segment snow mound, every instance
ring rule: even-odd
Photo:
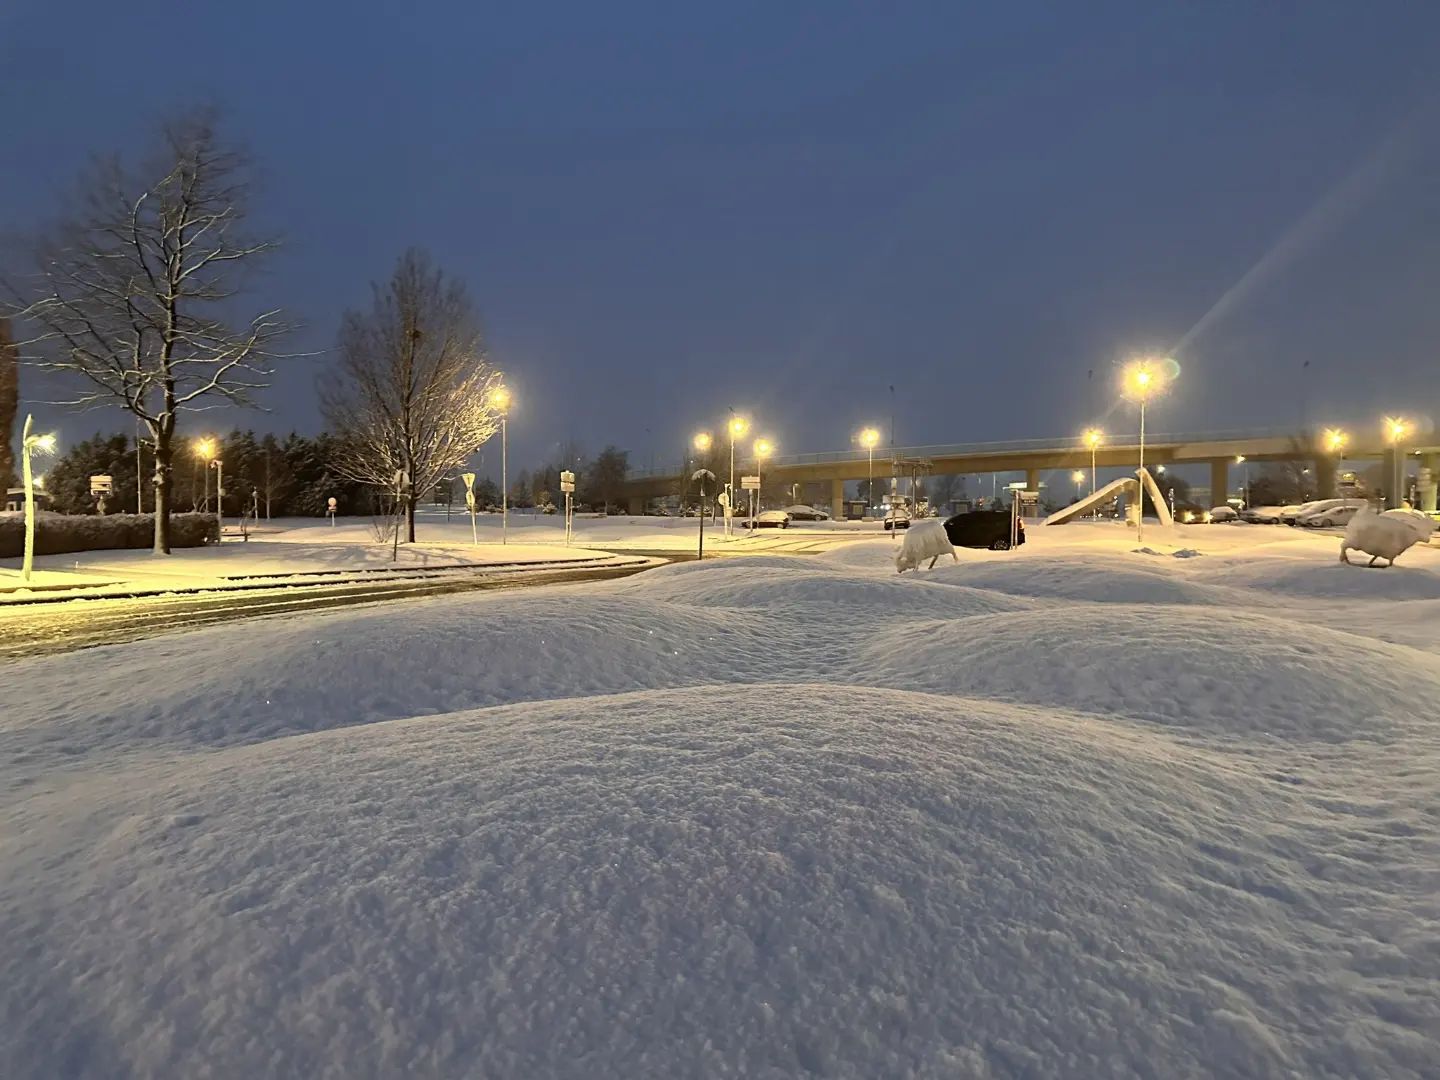
[[[743,670],[751,680],[828,670],[846,644],[814,635],[791,620],[654,603],[642,597],[538,590],[491,597],[481,610],[465,599],[446,598],[397,606],[356,607],[306,620],[269,621],[245,628],[221,627],[157,639],[140,649],[122,645],[18,662],[11,668],[19,679],[29,669],[48,686],[84,679],[105,687],[104,694],[39,698],[46,704],[7,710],[0,732],[0,755],[33,770],[149,743],[222,746],[344,726],[516,702],[713,682],[719,672]],[[237,634],[249,637],[246,648],[237,648]]]
[[[1227,603],[1227,594],[1205,585],[1196,583],[1170,565],[1156,565],[1148,560],[1122,560],[1106,561],[1069,557],[1038,559],[1010,555],[984,561],[937,567],[931,576],[936,580],[1024,596],[1131,604],[1175,604],[1198,605]]]
[[[1082,1076],[1171,1076],[1423,1076],[1438,1058],[1436,997],[1412,992],[1440,976],[1416,881],[1373,859],[1374,839],[1310,815],[1297,789],[1183,748],[1096,722],[906,693],[818,685],[758,687],[745,712],[701,689],[511,707],[336,731],[214,753],[172,771],[156,765],[37,801],[21,831],[0,836],[0,935],[8,960],[0,991],[0,1050],[9,1080],[91,1075],[596,1078]],[[1309,849],[1327,852],[1324,874],[1305,860]]]
[[[1430,570],[1401,564],[1388,568],[1382,573],[1359,572],[1369,567],[1343,565],[1337,558],[1322,562],[1277,560],[1235,562],[1207,568],[1206,580],[1219,584],[1282,594],[1303,599],[1351,599],[1384,602],[1440,599],[1440,575]]]
[[[1140,607],[1095,609],[1070,608],[978,618],[964,623],[925,622],[889,628],[873,639],[859,665],[873,681],[922,691],[988,697],[1130,717],[1213,733],[1327,741],[1391,740],[1424,716],[1427,702],[1440,698],[1440,672],[1433,655],[1333,630],[1254,615],[1165,611]]]
[[[802,566],[754,564],[760,560],[734,559],[700,568],[697,564],[683,564],[629,578],[619,585],[628,595],[641,595],[647,599],[704,606],[764,610],[779,618],[811,617],[821,621],[850,618],[867,620],[895,616],[954,618],[1026,609],[1028,602],[986,590],[953,587],[926,580],[929,574],[902,578],[890,563],[886,575],[849,573],[839,569],[817,568],[814,560],[802,560]]]

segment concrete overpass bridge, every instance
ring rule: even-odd
[[[1228,492],[1230,469],[1242,455],[1248,462],[1313,461],[1319,491],[1333,491],[1339,459],[1320,445],[1323,435],[1292,430],[1262,429],[1192,433],[1146,433],[1145,456],[1146,465],[1209,465],[1212,492]],[[935,475],[1024,471],[1029,489],[1037,486],[1044,471],[1090,469],[1092,453],[1081,437],[996,442],[877,448],[873,458],[875,478],[894,476],[895,462],[923,460]],[[843,516],[844,484],[868,477],[871,460],[864,449],[781,456],[765,462],[764,477],[790,484],[829,483],[832,515]],[[648,499],[677,495],[684,489],[685,478],[680,470],[672,469],[630,470],[625,491],[631,512],[641,513]],[[1095,453],[1096,467],[1134,469],[1139,457],[1139,432],[1127,435],[1108,434]],[[1352,437],[1343,450],[1345,461],[1385,457],[1389,449],[1377,432],[1371,439]],[[736,457],[736,476],[754,471],[754,458],[748,455]],[[1440,446],[1409,445],[1404,452],[1424,451],[1432,468],[1436,467],[1429,456],[1440,452]]]

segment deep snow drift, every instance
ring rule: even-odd
[[[1162,558],[1046,538],[1017,553],[961,552],[962,564],[897,578],[889,542],[858,541],[823,558],[744,558],[676,566],[615,583],[443,599],[257,622],[5,665],[10,694],[0,722],[0,949],[0,1055],[6,1077],[106,1076],[845,1077],[1090,1076],[1433,1076],[1440,1056],[1440,745],[1431,705],[1440,689],[1430,552],[1405,574],[1336,567],[1332,549]],[[1385,590],[1414,585],[1385,603],[1363,599],[1341,572]]]

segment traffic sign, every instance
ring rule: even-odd
[[[760,486],[760,476],[742,476],[741,487],[744,490],[759,490]]]
[[[576,479],[574,471],[561,471],[560,476],[560,480],[562,484],[568,484],[572,485],[572,488],[566,490],[572,490]]]
[[[99,474],[90,476],[90,490],[92,494],[109,493],[113,490],[113,479],[111,475],[103,474]]]
[[[561,493],[573,493],[575,490],[575,483],[571,480],[566,480],[562,479],[560,485]]]

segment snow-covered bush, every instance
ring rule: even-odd
[[[953,559],[959,562],[943,526],[938,520],[914,522],[907,531],[899,551],[895,557],[896,571],[902,573],[907,569],[918,569],[921,563],[928,558],[932,567],[936,559],[944,554],[951,554]]]
[[[38,556],[95,550],[148,548],[153,544],[154,514],[74,515],[46,512],[36,514],[35,552]],[[216,538],[216,517],[210,514],[186,513],[171,516],[171,547],[197,547]],[[23,554],[24,536],[24,517],[21,512],[0,514],[0,557],[18,557]]]

